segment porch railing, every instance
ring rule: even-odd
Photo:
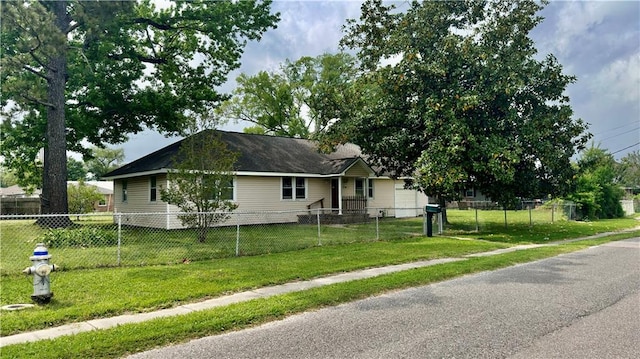
[[[342,199],[342,205],[343,213],[365,213],[367,206],[367,201],[366,197],[362,196],[344,196]]]

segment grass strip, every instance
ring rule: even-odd
[[[614,240],[640,236],[640,230],[592,240],[512,252],[489,257],[471,258],[465,261],[449,263],[405,271],[362,280],[336,284],[318,288],[250,301],[176,317],[158,319],[143,323],[123,325],[112,329],[88,332],[54,339],[41,341],[36,345],[29,343],[2,347],[1,358],[77,358],[81,357],[102,358],[116,358],[133,353],[203,337],[241,329],[275,320],[306,311],[353,301],[388,292],[437,282],[469,274],[497,269],[542,259],[582,249]]]
[[[461,257],[467,254],[509,247],[511,245],[478,241],[465,241],[436,237],[432,238],[418,237],[404,240],[317,247],[295,252],[277,253],[268,255],[193,262],[189,264],[139,267],[109,268],[55,272],[51,274],[53,299],[50,304],[25,310],[10,312],[0,311],[2,322],[0,335],[9,335],[24,331],[42,329],[69,323],[123,314],[155,310],[256,288],[367,268],[447,257]],[[1,277],[0,305],[28,302],[32,291],[32,279],[21,274]]]

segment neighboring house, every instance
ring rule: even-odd
[[[113,212],[114,208],[113,181],[84,181],[85,186],[86,185],[95,187],[97,190],[103,197],[102,199],[94,204],[94,212]],[[68,181],[67,184],[77,186],[80,181]]]
[[[292,211],[260,222],[296,222],[300,212],[323,208],[337,215],[344,215],[356,212],[377,216],[386,215],[400,217],[416,216],[423,212],[419,209],[427,203],[427,197],[417,191],[405,189],[403,180],[393,180],[387,177],[378,177],[364,159],[358,147],[353,145],[340,146],[335,152],[328,154],[320,153],[314,142],[302,139],[219,131],[220,138],[229,149],[240,154],[235,166],[232,200],[239,206],[237,212],[258,211]],[[126,213],[173,213],[181,211],[177,207],[161,201],[160,191],[168,186],[167,175],[183,141],[179,141],[108,173],[103,177],[115,181],[115,212]],[[181,224],[170,216],[160,224],[156,218],[133,216],[127,219],[127,224],[163,228],[179,228]]]

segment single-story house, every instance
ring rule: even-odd
[[[218,131],[222,142],[232,151],[237,152],[239,156],[235,165],[232,200],[239,206],[236,212],[291,211],[280,216],[270,216],[266,222],[296,222],[298,213],[323,208],[337,215],[342,215],[357,211],[365,212],[372,216],[385,216],[407,217],[420,215],[428,197],[417,191],[404,188],[404,181],[377,175],[365,160],[357,146],[350,144],[340,146],[337,150],[329,154],[321,153],[313,141],[302,139],[222,131]],[[180,212],[179,208],[161,201],[160,190],[168,186],[167,174],[171,169],[174,158],[184,139],[136,160],[106,174],[104,178],[114,181],[115,204],[114,212],[123,213],[173,213]],[[181,223],[168,214],[163,221],[147,216],[131,216],[126,218],[126,223],[132,225],[166,228],[180,228]]]
[[[102,195],[102,199],[94,203],[94,212],[111,212],[114,210],[113,189],[113,181],[84,181],[84,185],[95,187],[98,192]],[[76,186],[79,185],[79,181],[67,181],[67,186],[72,185]]]

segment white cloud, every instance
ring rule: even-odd
[[[569,2],[564,5],[558,15],[557,30],[556,32],[557,36],[554,42],[555,50],[563,54],[572,49],[575,41],[579,41],[589,37],[592,29],[603,22],[606,12],[604,10],[606,4],[602,2]]]
[[[591,88],[600,95],[620,101],[636,103],[640,100],[640,52],[637,52],[628,57],[619,59],[609,64],[598,73],[590,84]]]

